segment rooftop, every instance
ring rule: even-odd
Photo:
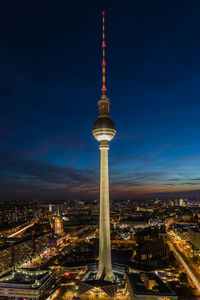
[[[198,233],[200,233],[200,230],[196,228],[190,228],[191,231]]]
[[[44,282],[54,274],[51,270],[29,269],[18,269],[16,270],[7,272],[7,273],[1,276],[0,277],[0,286],[1,288],[6,286],[7,287],[23,288],[34,289],[39,289]]]
[[[152,273],[132,273],[127,275],[135,295],[145,295],[172,296],[176,296],[175,292],[166,285],[156,274]]]

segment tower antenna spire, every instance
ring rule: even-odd
[[[106,82],[105,73],[106,69],[105,52],[105,46],[106,48],[105,39],[105,13],[103,10],[102,15],[102,51],[103,55],[102,68],[102,97],[105,97],[106,95]]]

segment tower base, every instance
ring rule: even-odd
[[[90,291],[94,289],[96,290],[96,296],[100,296],[98,295],[103,292],[108,296],[105,297],[115,298],[115,295],[117,291],[117,283],[113,283],[103,280],[91,280],[83,282],[81,281],[79,284],[78,294],[79,296],[84,295],[84,294],[89,296],[94,295],[94,293],[93,293],[90,295]]]
[[[112,270],[105,272],[104,270],[98,269],[96,276],[96,280],[104,280],[106,281],[113,282],[115,281],[115,277],[113,272]]]
[[[109,272],[108,271],[104,279],[105,281],[114,282],[115,281],[115,277],[112,271]]]

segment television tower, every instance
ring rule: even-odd
[[[103,53],[102,72],[102,95],[100,100],[98,101],[99,115],[92,128],[92,132],[95,139],[100,142],[101,161],[100,176],[100,208],[99,249],[99,261],[97,274],[96,278],[98,279],[102,278],[108,281],[114,281],[114,275],[112,270],[111,257],[110,225],[110,219],[109,196],[109,187],[108,164],[108,154],[109,146],[108,142],[112,140],[116,133],[116,128],[114,123],[110,117],[109,111],[110,99],[106,96],[105,73],[106,68],[105,55],[105,12],[102,12],[103,30],[103,34],[102,49]]]

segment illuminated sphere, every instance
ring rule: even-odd
[[[93,135],[96,140],[101,141],[111,141],[114,137],[116,133],[116,128],[114,122],[108,117],[101,117],[97,119],[93,125],[92,130]]]

